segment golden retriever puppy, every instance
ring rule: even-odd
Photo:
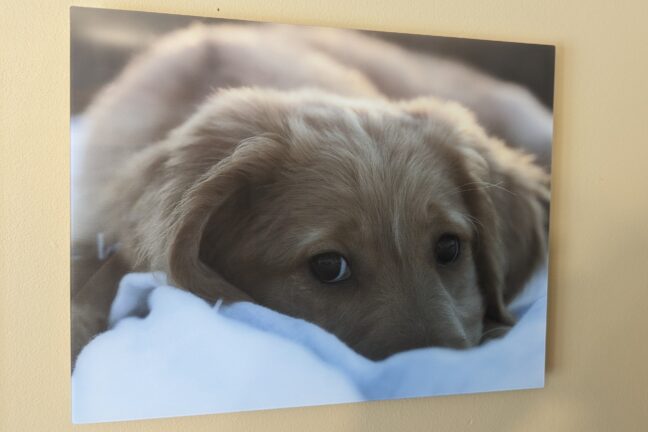
[[[265,26],[194,27],[168,37],[135,62],[99,96],[88,112],[88,145],[82,183],[75,189],[83,201],[73,216],[73,238],[78,250],[91,249],[97,234],[119,247],[117,271],[112,276],[73,294],[73,356],[94,333],[101,332],[115,280],[126,270],[164,270],[173,283],[208,300],[249,300],[320,325],[368,358],[379,359],[399,351],[423,346],[472,347],[488,336],[489,331],[513,324],[506,307],[545,256],[549,177],[531,158],[486,135],[470,113],[459,105],[429,97],[390,102],[366,74],[302,43],[289,44],[284,33]]]

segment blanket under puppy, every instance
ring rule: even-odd
[[[189,415],[387,399],[540,387],[544,385],[546,310],[546,268],[536,274],[510,308],[520,320],[505,337],[473,349],[463,351],[440,348],[423,348],[397,354],[376,363],[355,353],[332,335],[314,325],[250,303],[212,306],[192,294],[167,285],[164,275],[157,273],[128,274],[122,281],[111,311],[111,329],[95,338],[80,354],[72,378],[73,422],[81,423]]]

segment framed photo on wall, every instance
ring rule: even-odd
[[[76,423],[102,422],[543,387],[544,383],[554,55],[552,46],[73,7],[71,11],[71,159],[72,220],[71,295],[72,412]]]

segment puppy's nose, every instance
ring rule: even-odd
[[[430,310],[421,309],[419,313],[413,313],[410,317],[410,321],[412,329],[411,345],[418,345],[417,347],[431,346],[461,349],[469,348],[471,344],[467,336],[462,323],[456,315],[448,310],[438,310],[437,308]]]

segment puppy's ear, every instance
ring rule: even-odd
[[[248,300],[249,296],[229,283],[211,267],[201,260],[201,246],[207,225],[212,216],[229,200],[251,185],[262,185],[270,182],[285,155],[287,146],[278,139],[269,135],[261,135],[246,139],[237,145],[233,153],[217,163],[185,192],[173,215],[174,223],[172,240],[169,242],[167,255],[169,272],[172,280],[183,288],[209,299],[223,298],[228,301]]]
[[[472,133],[465,133],[459,145],[466,182],[461,186],[465,201],[477,223],[478,235],[473,247],[481,285],[487,300],[486,323],[495,328],[497,323],[512,324],[513,319],[505,307],[522,289],[534,270],[546,259],[549,205],[549,176],[533,162],[533,158],[508,147],[498,140],[485,136],[480,129]]]
[[[487,136],[469,111],[457,104],[442,102],[428,97],[405,103],[405,109],[415,117],[424,119],[436,136],[445,136],[441,145],[449,145],[448,154],[455,154],[454,169],[462,195],[474,221],[477,234],[473,247],[479,281],[486,303],[485,329],[495,331],[503,325],[512,325],[514,321],[506,306],[521,290],[531,274],[546,257],[549,205],[549,175],[533,162],[533,157],[508,147],[500,141]]]
[[[267,185],[277,173],[289,150],[282,130],[287,111],[285,102],[274,92],[251,89],[238,89],[218,92],[181,126],[172,132],[165,141],[153,149],[145,161],[134,164],[133,171],[140,176],[144,171],[149,182],[139,201],[121,212],[131,215],[135,229],[134,239],[139,262],[148,263],[150,268],[166,271],[173,283],[204,298],[213,300],[221,298],[230,301],[249,299],[245,293],[226,281],[218,272],[201,260],[201,245],[209,220],[236,197],[255,187]],[[123,189],[128,190],[130,185],[125,184]]]

